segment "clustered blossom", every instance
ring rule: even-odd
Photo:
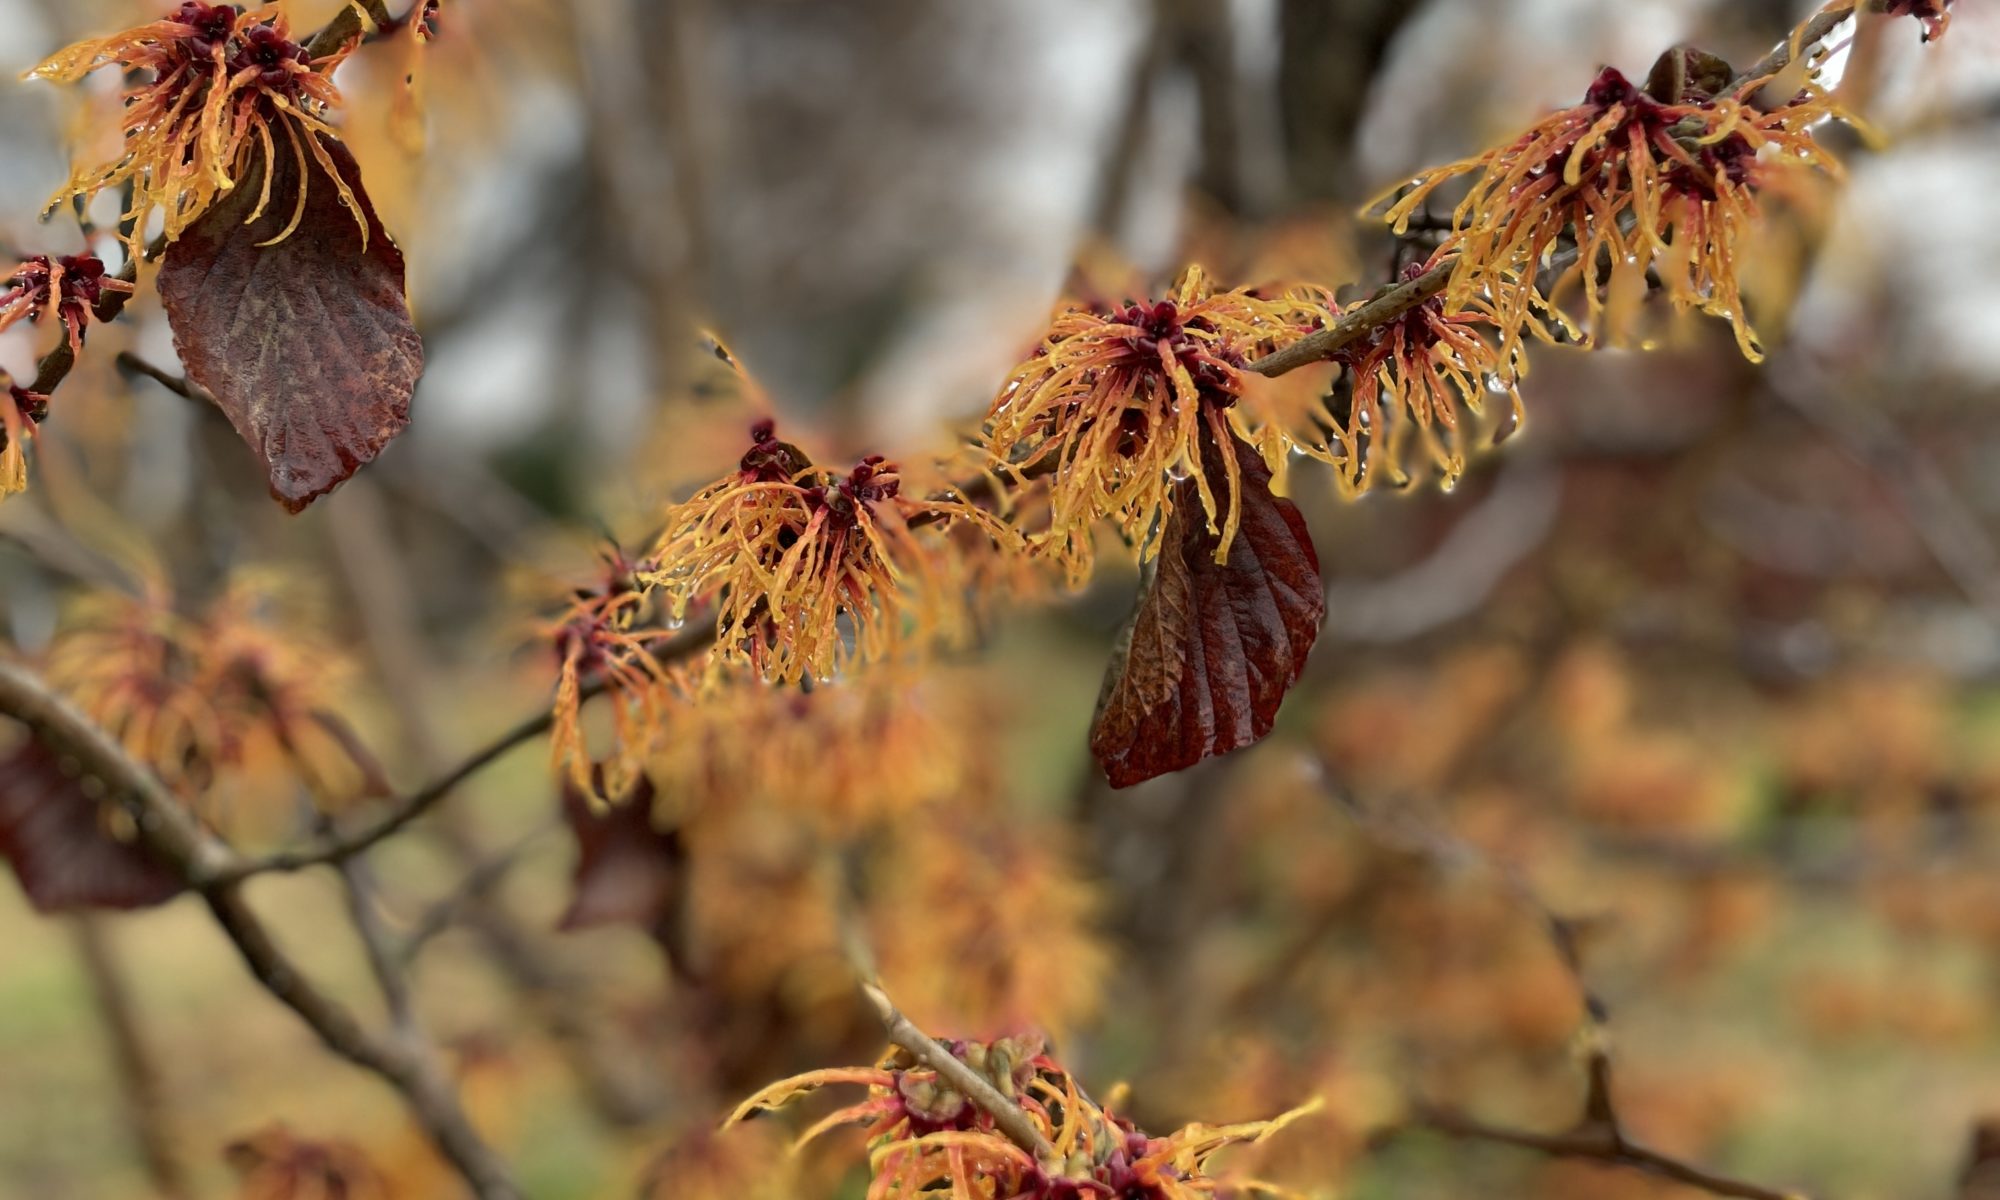
[[[72,356],[80,353],[93,312],[106,293],[131,293],[131,283],[107,275],[101,259],[87,254],[56,257],[38,255],[22,262],[0,288],[0,332],[22,321],[36,323],[53,310],[64,327],[67,349]],[[26,445],[48,413],[48,397],[21,386],[0,371],[0,386],[7,394],[0,398],[0,498],[26,489]]]
[[[881,661],[905,649],[962,641],[969,631],[969,609],[952,584],[948,538],[919,539],[919,527],[969,528],[997,545],[1014,545],[1014,533],[989,513],[951,493],[927,497],[906,495],[899,466],[878,456],[868,456],[844,474],[818,468],[796,447],[778,440],[771,422],[757,424],[738,469],[674,508],[641,581],[661,591],[670,620],[683,621],[692,605],[713,601],[719,618],[714,664],[741,663],[770,683],[828,682],[849,661]]]
[[[256,220],[272,199],[271,183],[283,154],[299,164],[300,190],[290,220],[274,241],[288,237],[304,214],[308,155],[356,213],[365,243],[369,231],[351,192],[320,138],[336,135],[326,116],[341,101],[330,74],[352,49],[350,44],[317,59],[291,37],[278,3],[243,9],[188,0],[162,19],[62,49],[29,72],[29,77],[71,84],[100,69],[115,68],[131,80],[123,94],[121,150],[110,161],[79,165],[50,201],[49,209],[130,185],[131,198],[121,220],[130,253],[138,255],[154,213],[161,214],[163,236],[170,242],[243,179],[261,176],[259,203],[249,219]]]
[[[1756,360],[1762,352],[1746,317],[1737,273],[1743,245],[1760,213],[1758,194],[1785,187],[1807,168],[1836,175],[1839,166],[1810,135],[1810,127],[1841,113],[1816,82],[1768,112],[1751,101],[1768,79],[1732,81],[1705,56],[1679,51],[1681,68],[1654,74],[1664,96],[1640,89],[1614,68],[1603,69],[1579,105],[1553,113],[1501,148],[1424,173],[1386,212],[1399,235],[1440,184],[1462,175],[1473,175],[1472,186],[1455,211],[1447,248],[1456,254],[1456,269],[1448,297],[1453,306],[1511,287],[1512,297],[1494,311],[1505,337],[1516,336],[1542,294],[1534,285],[1568,234],[1578,249],[1570,275],[1584,291],[1587,314],[1586,342],[1606,332],[1607,297],[1643,295],[1649,270],[1679,310],[1695,309],[1730,320],[1743,353]]]
[[[0,332],[22,320],[37,323],[53,309],[63,326],[71,354],[80,353],[92,315],[106,292],[131,294],[134,284],[108,275],[102,260],[92,254],[57,256],[40,255],[24,260],[6,281],[0,293]]]
[[[1495,436],[1503,439],[1518,426],[1524,411],[1518,385],[1527,368],[1520,337],[1507,338],[1507,321],[1517,320],[1542,341],[1557,339],[1527,298],[1528,288],[1511,278],[1501,276],[1457,306],[1443,293],[1432,297],[1341,350],[1334,360],[1347,371],[1345,403],[1333,419],[1333,461],[1348,492],[1363,491],[1384,475],[1399,486],[1408,479],[1403,469],[1404,445],[1413,433],[1420,438],[1446,486],[1453,484],[1466,467],[1458,409],[1482,414],[1488,393],[1504,397],[1510,406],[1497,422]],[[1438,267],[1450,253],[1442,249],[1405,270],[1404,281],[1413,280]]]
[[[986,1196],[1025,1200],[1204,1200],[1230,1185],[1210,1175],[1209,1160],[1227,1145],[1259,1142],[1318,1107],[1310,1104],[1269,1121],[1215,1127],[1193,1124],[1165,1137],[1151,1137],[1125,1118],[1100,1107],[1034,1037],[1013,1037],[991,1042],[948,1042],[944,1047],[1021,1109],[1054,1151],[1053,1161],[1039,1162],[1000,1132],[992,1117],[936,1072],[897,1049],[874,1068],[822,1070],[774,1084],[746,1100],[731,1118],[733,1124],[831,1085],[866,1085],[868,1098],[830,1114],[801,1135],[800,1145],[844,1125],[865,1124],[872,1175],[869,1200],[922,1200],[934,1196]],[[1239,1183],[1236,1187],[1283,1195],[1267,1185]]]
[[[1094,524],[1108,518],[1148,556],[1156,520],[1171,507],[1170,493],[1177,478],[1194,479],[1212,532],[1219,536],[1218,561],[1225,557],[1240,521],[1238,494],[1240,474],[1233,455],[1223,455],[1228,495],[1213,495],[1201,457],[1204,442],[1226,447],[1233,436],[1248,436],[1263,423],[1240,412],[1246,363],[1324,323],[1331,300],[1315,292],[1288,292],[1267,300],[1250,289],[1216,292],[1199,269],[1191,269],[1165,299],[1102,309],[1072,307],[1061,311],[1033,356],[1011,373],[988,412],[981,442],[990,466],[1017,484],[1047,476],[1048,525],[1031,543],[1066,566],[1074,583],[1089,574]]]

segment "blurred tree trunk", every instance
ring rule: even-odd
[[[1013,0],[1006,4],[938,4],[928,0],[689,0],[634,8],[634,44],[674,145],[676,197],[688,216],[690,267],[705,314],[783,412],[814,420],[842,454],[864,448],[899,453],[937,429],[939,418],[974,415],[1047,314],[1084,231],[1147,17],[1139,0]]]
[[[1359,123],[1376,74],[1395,36],[1424,6],[1415,0],[1283,0],[1281,10],[1282,53],[1278,85],[1282,108],[1284,142],[1290,169],[1290,187],[1294,201],[1352,203],[1370,190],[1367,182],[1355,179],[1353,153]]]

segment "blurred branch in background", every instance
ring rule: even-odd
[[[141,1152],[149,1180],[163,1200],[187,1200],[194,1195],[182,1163],[180,1135],[171,1117],[172,1108],[155,1049],[141,1022],[126,965],[121,962],[104,918],[93,913],[73,917],[71,925],[78,953],[84,965],[109,1047],[133,1140]]]
[[[1407,801],[1370,807],[1331,784],[1328,793],[1369,835],[1384,846],[1424,856],[1448,874],[1473,869],[1491,877],[1544,929],[1550,946],[1575,986],[1582,1012],[1582,1027],[1576,1038],[1585,1060],[1586,1090],[1581,1112],[1572,1127],[1558,1133],[1542,1133],[1486,1122],[1417,1096],[1406,1125],[1376,1134],[1378,1144],[1413,1131],[1426,1131],[1461,1140],[1491,1142],[1518,1147],[1558,1158],[1576,1159],[1637,1170],[1715,1195],[1750,1200],[1799,1200],[1801,1193],[1777,1190],[1721,1174],[1655,1151],[1633,1140],[1620,1116],[1614,1095],[1609,1006],[1590,983],[1583,962],[1582,933],[1595,922],[1565,916],[1548,907],[1519,869],[1497,863],[1473,845],[1455,837],[1426,816],[1421,805]]]

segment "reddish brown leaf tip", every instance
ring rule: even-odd
[[[1226,448],[1204,443],[1204,462],[1213,494],[1227,495],[1220,453],[1236,453],[1241,470],[1242,523],[1224,564],[1213,561],[1218,539],[1209,533],[1194,481],[1182,481],[1175,490],[1174,508],[1162,532],[1159,556],[1125,639],[1107,674],[1091,736],[1091,750],[1114,787],[1127,787],[1254,743],[1269,733],[1284,695],[1300,677],[1325,612],[1318,560],[1302,515],[1294,504],[1270,492],[1270,473],[1257,454],[1232,441]]]
[[[280,138],[269,203],[256,221],[245,224],[262,194],[262,170],[253,171],[167,249],[159,282],[178,352],[190,378],[210,393],[266,468],[273,497],[297,513],[369,462],[408,424],[410,398],[423,366],[423,351],[406,303],[403,259],[363,192],[358,165],[339,141],[320,139],[370,229],[365,251],[356,214],[344,204],[334,179],[308,153],[302,165]],[[303,185],[306,199],[298,227],[275,245],[259,245],[280,235],[292,218]]]
[[[160,904],[184,890],[180,877],[141,847],[118,837],[105,826],[103,804],[87,795],[77,779],[63,770],[61,760],[38,742],[29,741],[0,759],[0,856],[9,862],[34,908],[46,914],[95,908],[134,909]]]
[[[685,850],[677,831],[659,832],[653,825],[654,788],[643,780],[620,803],[600,812],[576,788],[565,786],[562,799],[564,817],[577,842],[579,855],[574,874],[572,900],[559,925],[564,931],[614,924],[631,924],[651,934],[664,945],[671,945],[681,912],[686,879]]]

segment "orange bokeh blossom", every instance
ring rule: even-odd
[[[353,668],[309,623],[281,619],[291,591],[266,572],[245,572],[198,615],[181,614],[163,583],[149,583],[139,597],[106,591],[83,596],[68,609],[43,664],[49,681],[173,790],[212,816],[239,796],[261,804],[271,778],[294,773],[330,808],[384,789],[378,766],[363,750],[337,709]]]

